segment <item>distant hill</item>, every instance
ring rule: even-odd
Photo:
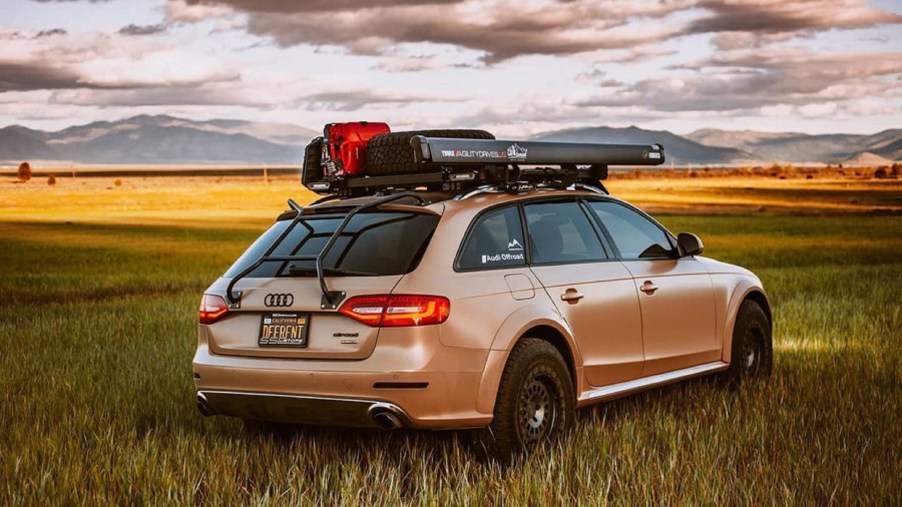
[[[161,164],[205,163],[256,164],[299,164],[304,145],[318,134],[314,131],[293,125],[260,123],[232,120],[193,121],[164,115],[154,116],[142,115],[115,122],[97,122],[68,128],[55,132],[45,132],[16,125],[0,129],[0,159],[12,162],[24,160],[54,160],[84,163]]]
[[[54,148],[47,144],[46,139],[48,134],[42,131],[34,130],[18,125],[13,125],[0,130],[0,159],[17,160],[42,159],[58,159],[59,155]]]
[[[49,132],[14,125],[0,129],[0,163],[13,165],[23,161],[52,161],[86,164],[180,164],[299,165],[304,147],[319,132],[296,125],[221,119],[198,121],[163,115],[142,115],[118,121],[92,123]],[[677,164],[765,164],[773,162],[813,162],[836,163],[852,159],[862,153],[869,153],[868,160],[902,160],[902,129],[891,129],[872,135],[773,133],[703,129],[682,137],[667,131],[646,130],[637,127],[619,128],[597,126],[552,131],[535,135],[531,139],[579,142],[660,143],[664,145],[667,161]]]
[[[754,160],[754,156],[740,149],[708,146],[692,140],[687,139],[667,131],[646,130],[633,126],[627,128],[595,127],[569,129],[547,132],[534,136],[533,140],[540,140],[570,142],[654,143],[662,144],[665,149],[665,157],[668,163],[681,164],[719,164],[736,163]]]
[[[869,166],[890,165],[894,161],[870,152],[859,152],[848,159],[841,161],[841,164],[849,166]]]
[[[750,131],[728,131],[712,129],[704,129],[690,133],[686,137],[702,144],[742,150],[752,154],[758,159],[766,161],[799,162],[819,162],[836,163],[851,159],[858,153],[868,152],[890,160],[902,160],[902,129],[890,129],[871,135],[837,134],[811,135],[798,133],[770,133]]]

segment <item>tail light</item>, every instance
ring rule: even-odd
[[[229,312],[229,308],[224,298],[215,295],[205,294],[202,299],[199,311],[199,322],[202,324],[211,324],[219,320]]]
[[[346,301],[339,310],[340,313],[372,327],[393,327],[416,326],[439,324],[446,321],[450,313],[450,302],[447,298],[439,296],[407,295],[370,295],[353,297]]]

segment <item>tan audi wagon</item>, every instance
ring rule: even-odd
[[[746,269],[701,256],[703,243],[693,234],[673,235],[645,212],[599,188],[567,180],[557,185],[486,185],[464,192],[390,189],[354,198],[329,197],[303,208],[294,204],[206,291],[200,308],[198,345],[193,364],[198,409],[205,415],[225,415],[266,421],[357,427],[435,429],[481,428],[482,441],[498,455],[524,449],[562,433],[572,424],[574,409],[692,377],[719,374],[735,381],[769,372],[772,359],[770,304],[759,279]]]

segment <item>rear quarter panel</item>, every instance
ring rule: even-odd
[[[531,328],[541,325],[553,328],[565,337],[573,353],[572,359],[577,369],[577,385],[581,385],[581,360],[568,326],[556,309],[536,277],[528,267],[487,269],[474,271],[455,271],[454,267],[459,247],[472,221],[485,206],[465,206],[461,205],[447,207],[426,252],[416,270],[404,276],[395,289],[394,293],[413,293],[445,296],[451,300],[451,311],[448,321],[439,326],[440,342],[447,347],[480,349],[487,351],[477,403],[477,410],[482,413],[492,413],[501,376],[510,351],[516,341]],[[511,286],[504,277],[516,274],[517,285]],[[532,290],[524,290],[524,284],[532,286]]]
[[[447,207],[424,255],[416,269],[403,277],[394,289],[394,293],[408,293],[444,296],[451,300],[451,312],[448,320],[439,327],[442,345],[454,347],[489,349],[498,330],[506,318],[520,308],[535,304],[536,300],[544,294],[538,281],[527,267],[503,268],[456,272],[454,267],[458,251],[471,222],[481,208],[472,206],[460,205]],[[513,297],[505,275],[516,275],[521,289],[530,285],[534,287],[533,292],[521,290],[517,298]]]

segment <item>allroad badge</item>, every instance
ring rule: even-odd
[[[293,305],[294,301],[293,294],[287,293],[271,293],[266,295],[264,299],[264,303],[266,307],[289,307]]]

